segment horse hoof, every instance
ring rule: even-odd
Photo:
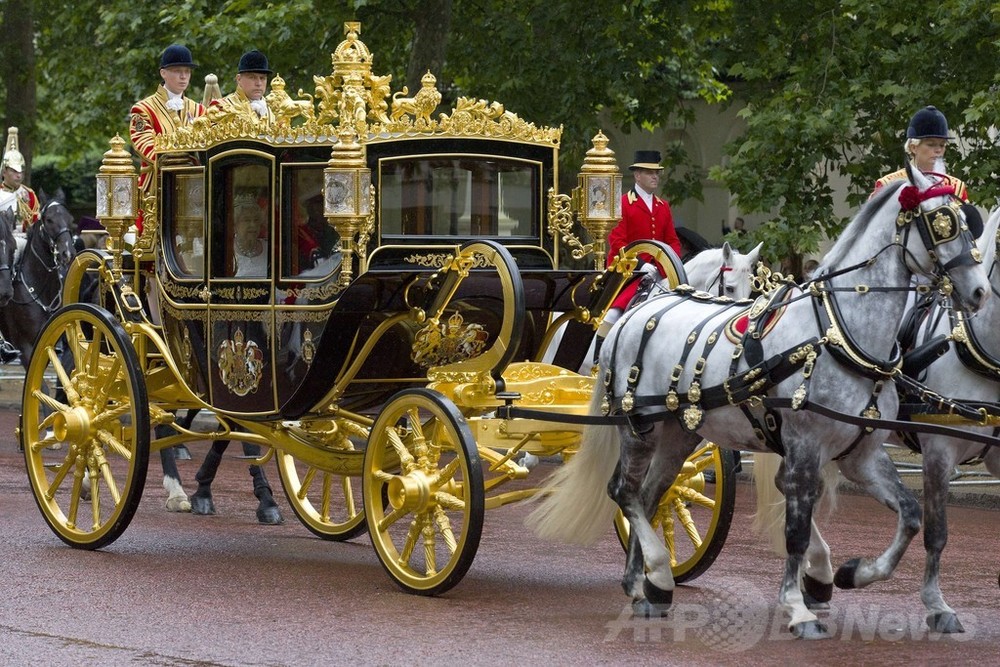
[[[193,514],[200,515],[216,515],[216,510],[213,499],[211,497],[199,496],[191,496],[191,510]]]
[[[825,639],[830,637],[827,627],[817,620],[813,620],[793,625],[789,628],[794,637],[801,639],[813,640],[814,639]]]
[[[283,523],[283,518],[278,507],[274,506],[272,507],[258,508],[256,512],[258,522],[265,525],[279,525]]]
[[[188,512],[192,511],[192,504],[186,496],[169,497],[166,502],[166,507],[169,512]]]
[[[184,445],[175,445],[175,456],[176,460],[191,460],[192,457],[188,448]]]
[[[843,564],[837,571],[834,578],[834,583],[839,589],[848,590],[856,588],[855,581],[856,572],[860,564],[860,559],[856,558]]]
[[[808,609],[829,609],[829,603],[832,598],[833,583],[823,583],[805,573],[803,579],[803,595],[805,604]]]
[[[941,613],[929,614],[927,618],[927,622],[929,629],[933,632],[944,634],[951,634],[964,633],[965,631],[956,614],[949,612],[939,612]]]
[[[650,602],[646,597],[632,601],[632,605],[633,615],[638,618],[653,619],[667,617],[672,604],[659,604]]]

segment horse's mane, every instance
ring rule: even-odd
[[[860,210],[844,230],[836,243],[824,258],[822,263],[815,271],[813,276],[818,276],[825,272],[828,267],[837,266],[847,251],[865,231],[871,221],[897,193],[902,187],[908,184],[904,179],[891,183],[880,188]]]

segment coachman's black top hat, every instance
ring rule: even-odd
[[[260,73],[271,74],[272,72],[269,68],[269,64],[265,55],[260,50],[253,50],[243,54],[239,62],[238,73]]]
[[[635,152],[634,163],[629,166],[629,170],[639,169],[658,170],[662,170],[663,168],[660,163],[662,159],[659,151],[647,150],[638,150]]]
[[[198,66],[193,62],[191,51],[186,47],[179,44],[172,44],[162,53],[160,64],[160,69],[174,67],[185,67],[194,68]]]
[[[944,114],[933,106],[928,106],[917,111],[911,119],[907,130],[906,139],[936,138],[949,139],[949,133],[948,124]]]

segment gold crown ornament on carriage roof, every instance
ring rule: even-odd
[[[8,167],[18,172],[22,172],[25,164],[25,159],[19,149],[19,132],[17,127],[9,127],[2,163],[3,167]]]
[[[299,88],[295,100],[289,93],[291,84],[280,77],[271,80],[271,109],[275,119],[267,123],[247,122],[238,114],[207,113],[192,124],[155,137],[154,146],[158,153],[204,149],[235,138],[264,139],[274,144],[310,142],[334,143],[343,129],[351,128],[362,144],[375,137],[394,135],[485,136],[559,146],[562,128],[539,127],[522,119],[498,102],[460,97],[454,107],[434,116],[442,99],[435,76],[428,70],[421,79],[421,88],[412,93],[405,87],[395,93],[391,90],[392,74],[378,75],[372,71],[374,56],[360,38],[360,22],[348,22],[343,25],[345,37],[331,55],[332,72],[325,76],[312,76],[314,87],[311,93]]]

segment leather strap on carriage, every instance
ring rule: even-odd
[[[820,332],[827,332],[828,341],[826,346],[836,360],[849,369],[872,379],[881,379],[892,377],[901,365],[902,357],[898,343],[894,343],[892,357],[888,360],[875,359],[859,346],[847,328],[842,326],[843,318],[839,305],[833,294],[827,289],[820,289],[821,296],[813,300],[814,312]]]
[[[952,310],[949,314],[952,327],[951,338],[955,341],[956,351],[962,364],[971,371],[984,378],[994,382],[1000,381],[1000,360],[985,350],[974,330],[972,324],[959,312]]]
[[[765,332],[767,320],[772,317],[776,309],[787,306],[791,301],[787,297],[793,286],[785,284],[763,296],[749,309],[747,326],[739,344],[734,348],[730,368],[730,376],[734,375],[741,356],[745,358],[750,367],[760,364],[763,358],[763,348],[761,339]],[[740,402],[738,405],[760,442],[782,457],[785,451],[781,435],[781,413],[765,408],[763,421],[757,418],[747,402]],[[811,370],[811,363],[807,372],[802,387],[806,387]]]
[[[927,423],[866,417],[862,415],[854,415],[841,412],[814,402],[808,402],[800,408],[833,419],[837,421],[860,426],[874,430],[881,429],[892,431],[913,432],[940,435],[981,443],[990,446],[1000,446],[1000,438],[954,427]],[[777,409],[783,409],[792,408],[792,399],[781,397],[763,399],[765,405]]]
[[[681,293],[681,298],[673,300],[662,309],[647,320],[643,337],[644,342],[651,330],[655,329],[656,325],[662,318],[665,314],[682,303],[686,302],[691,295]],[[617,336],[614,342],[611,355],[611,362],[605,370],[603,379],[606,395],[610,395],[614,380],[614,369],[615,365],[614,361],[618,355],[618,346],[622,336]],[[635,315],[639,309],[626,311],[622,317],[629,318]]]
[[[814,338],[725,380],[723,384],[700,390],[700,406],[706,410],[757,400],[765,393],[794,374],[810,359],[809,352],[819,351],[818,339]],[[627,425],[638,426],[659,422],[676,415],[675,411],[666,408],[667,394],[634,396],[633,413],[623,413],[619,404],[612,413],[605,415],[578,415],[559,413],[542,409],[524,408],[512,405],[519,395],[504,395],[499,397],[507,401],[506,405],[498,407],[496,411],[497,416],[504,419],[524,418],[537,419],[561,423],[592,425]],[[636,409],[661,407],[660,410],[635,414]],[[684,403],[690,402],[687,393],[678,394],[678,400]]]
[[[965,401],[945,397],[912,378],[902,374],[896,377],[896,384],[903,395],[913,397],[918,403],[901,403],[899,414],[922,414],[953,415],[974,421],[981,421],[985,418],[992,415],[1000,415],[1000,409],[997,404],[974,401]]]
[[[924,342],[919,346],[903,354],[902,373],[907,376],[919,379],[928,366],[948,351],[950,344],[948,337],[942,334]]]
[[[664,402],[668,409],[676,410],[684,405],[683,417],[680,422],[683,427],[690,432],[694,432],[702,424],[704,412],[698,405],[702,398],[701,381],[707,358],[717,342],[726,323],[721,324],[709,336],[695,364],[692,379],[685,395],[686,401],[679,401],[677,389],[689,356],[703,329],[708,323],[730,306],[726,305],[703,319],[689,334],[680,358],[671,373],[671,381]],[[628,412],[623,400],[622,409]]]

